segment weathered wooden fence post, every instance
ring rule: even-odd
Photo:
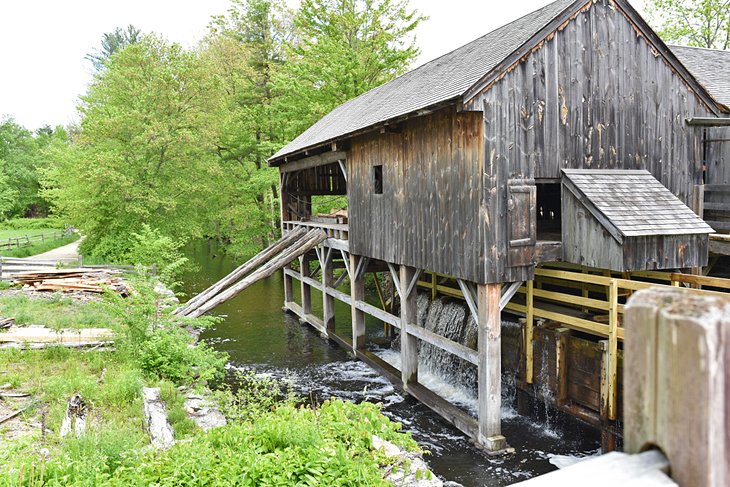
[[[730,475],[730,298],[722,296],[690,294],[677,289],[657,289],[641,290],[634,294],[625,308],[624,391],[625,450],[629,453],[637,453],[651,447],[659,447],[669,459],[672,479],[684,487],[719,487],[728,485]]]

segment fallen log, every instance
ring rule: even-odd
[[[184,316],[192,311],[229,286],[242,278],[302,237],[307,233],[305,228],[301,227],[292,231],[276,242],[262,251],[242,265],[237,268],[225,277],[208,288],[193,298],[184,305],[172,312],[173,314]]]
[[[315,247],[327,238],[327,234],[321,229],[315,229],[310,231],[294,245],[290,247],[242,280],[208,301],[202,304],[196,309],[189,312],[187,316],[194,318],[198,317],[219,305],[231,299],[256,282],[262,279],[269,277],[275,273],[275,272]]]
[[[143,390],[144,412],[146,420],[146,428],[150,437],[152,446],[156,449],[169,449],[174,443],[174,436],[173,431],[167,420],[167,415],[164,404],[161,398],[160,388],[145,388]]]
[[[15,319],[13,318],[0,318],[0,329],[5,329],[9,328],[15,324]]]

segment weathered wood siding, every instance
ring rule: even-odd
[[[353,138],[348,162],[348,201],[350,228],[350,248],[352,253],[433,271],[483,283],[483,268],[480,264],[481,252],[479,229],[479,210],[481,202],[481,175],[483,171],[482,144],[482,117],[480,113],[466,112],[457,113],[451,108],[413,119],[404,123],[399,133],[373,133]],[[383,165],[383,194],[374,194],[373,167],[377,165]]]
[[[627,169],[646,169],[684,202],[691,203],[694,185],[702,182],[702,130],[686,126],[685,119],[692,116],[711,116],[711,111],[638,32],[625,15],[609,0],[600,0],[579,14],[483,92],[467,103],[468,109],[483,110],[485,120],[484,147],[487,170],[493,168],[491,174],[484,175],[488,217],[484,237],[488,250],[485,263],[487,279],[511,281],[529,277],[529,269],[508,266],[504,257],[509,251],[508,234],[510,201],[506,191],[500,190],[513,180],[531,181],[560,178],[560,168]]]
[[[562,199],[563,227],[563,261],[598,268],[611,269],[617,271],[628,271],[689,268],[707,265],[708,255],[708,235],[681,235],[624,237],[623,244],[619,243],[593,215],[586,209],[571,192],[564,189]]]
[[[706,129],[706,144],[705,148],[706,162],[706,184],[715,184],[730,185],[730,127],[716,127]]]

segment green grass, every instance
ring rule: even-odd
[[[2,251],[2,255],[5,257],[9,257],[22,258],[40,254],[71,243],[80,238],[78,234],[72,234],[65,237],[48,241],[37,243],[27,247],[22,247],[8,251],[6,250]],[[1,238],[0,243],[2,243]]]
[[[84,305],[80,305],[60,294],[49,294],[49,299],[30,298],[24,295],[0,296],[0,316],[14,318],[19,325],[43,325],[55,329],[108,328],[117,329],[118,321],[100,302],[90,302]]]
[[[231,421],[228,426],[205,433],[197,429],[184,410],[179,384],[191,385],[193,375],[219,379],[226,358],[201,346],[190,347],[190,335],[180,332],[179,323],[168,314],[157,312],[151,280],[135,281],[136,292],[126,299],[109,294],[103,304],[74,302],[61,298],[36,301],[21,297],[0,297],[0,315],[13,313],[23,321],[57,327],[107,323],[116,330],[115,351],[81,351],[58,347],[41,350],[0,349],[0,378],[15,388],[32,394],[39,404],[25,415],[25,420],[45,423],[46,433],[42,435],[37,427],[33,437],[8,441],[0,425],[0,486],[98,486],[102,485],[253,486],[310,485],[383,486],[381,466],[387,464],[382,454],[370,450],[373,433],[411,451],[418,448],[415,442],[382,414],[378,406],[369,403],[355,404],[338,400],[327,401],[317,408],[305,407],[277,381],[257,379],[253,374],[241,377],[235,393],[223,389],[214,396]],[[144,385],[160,387],[176,439],[185,439],[166,452],[152,451],[144,426],[141,389]],[[79,392],[88,404],[87,431],[82,437],[59,437],[68,398]],[[208,318],[189,323],[202,326],[214,322]],[[46,456],[38,453],[47,448]]]

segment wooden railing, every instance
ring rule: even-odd
[[[315,228],[320,228],[324,230],[329,238],[340,240],[348,240],[349,234],[349,227],[347,224],[337,223],[328,223],[312,221],[283,221],[282,225],[284,232],[291,230],[298,227]]]
[[[504,308],[525,317],[525,348],[526,382],[531,383],[533,378],[533,328],[535,320],[545,320],[557,322],[568,328],[606,340],[607,368],[605,393],[602,398],[606,403],[608,419],[616,419],[618,345],[624,338],[623,318],[625,301],[634,291],[654,287],[681,287],[687,292],[713,295],[730,291],[730,279],[656,271],[624,273],[618,277],[609,271],[588,268],[566,264],[552,264],[535,269],[535,279],[522,285],[513,299]],[[463,293],[458,287],[450,285],[448,276],[438,276],[431,274],[428,279],[419,281],[417,285],[431,290],[433,296],[440,294],[463,299]]]
[[[29,235],[10,237],[5,240],[0,241],[0,251],[9,251],[13,249],[18,249],[24,247],[28,247],[38,243],[55,240],[69,236],[74,232],[74,228],[68,227],[67,229],[33,235]]]

